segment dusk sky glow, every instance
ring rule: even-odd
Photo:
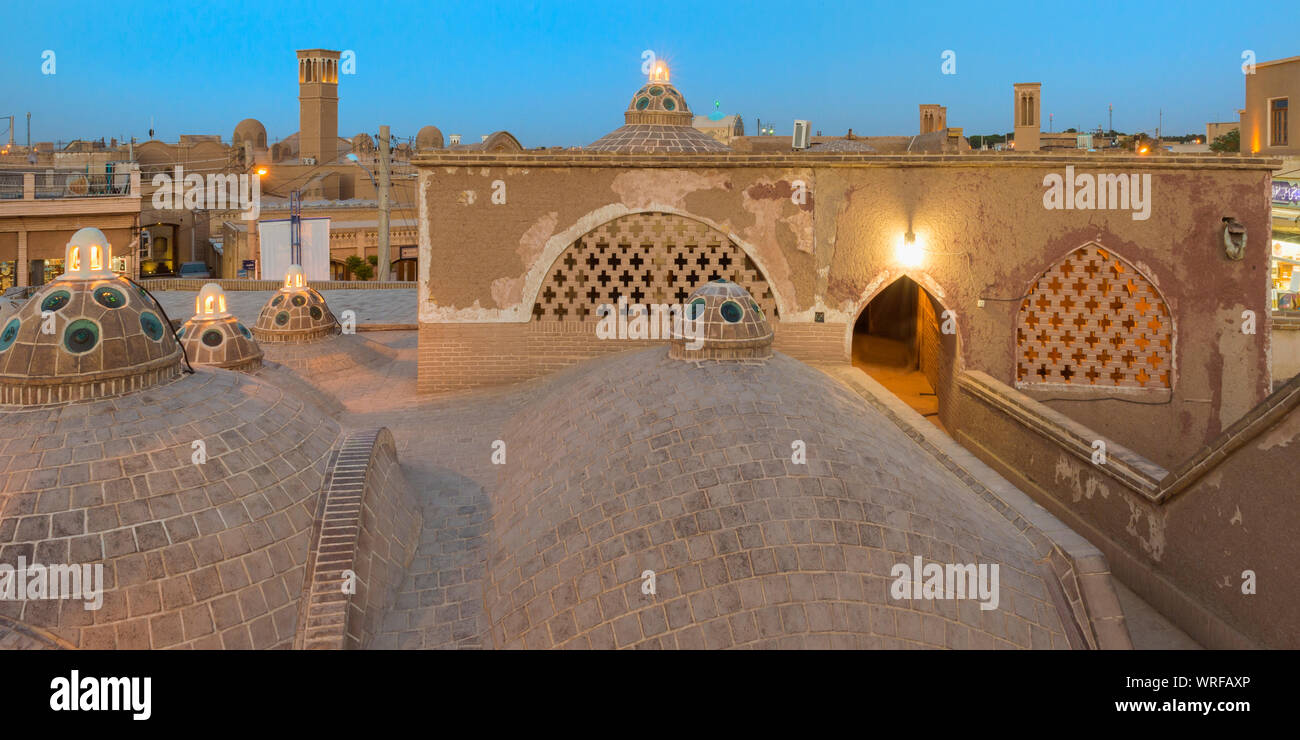
[[[999,5],[751,2],[721,5],[665,0],[655,3],[600,2],[398,3],[389,4],[232,2],[205,6],[128,2],[11,4],[7,9],[8,40],[0,54],[4,115],[15,114],[18,142],[25,140],[25,112],[32,111],[32,141],[134,137],[145,141],[152,117],[158,138],[174,142],[180,134],[216,134],[227,140],[237,121],[250,117],[263,121],[273,142],[297,131],[295,49],[319,48],[356,51],[357,72],[340,80],[339,135],[348,136],[388,123],[397,137],[413,136],[426,123],[471,140],[499,129],[511,130],[526,147],[586,144],[622,124],[622,109],[641,83],[641,51],[650,48],[671,64],[672,77],[695,112],[741,113],[751,134],[757,119],[773,122],[780,135],[789,135],[792,120],[802,117],[827,134],[914,134],[919,102],[947,105],[949,122],[971,135],[1011,129],[1011,84],[1036,80],[1043,84],[1043,129],[1090,128],[1106,124],[1107,104],[1114,104],[1114,126],[1121,131],[1155,130],[1163,107],[1165,134],[1202,133],[1206,122],[1234,120],[1243,102],[1241,52],[1252,49],[1260,62],[1296,54],[1293,31],[1268,12],[1224,12],[1217,3],[1191,2],[1135,13],[1128,3],[1104,3],[1023,11]],[[956,52],[957,75],[941,75],[942,52]],[[44,50],[56,53],[57,74],[41,74]]]

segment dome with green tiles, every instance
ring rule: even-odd
[[[112,247],[100,229],[84,228],[75,233],[65,248],[65,272],[38,291],[17,311],[5,317],[0,328],[0,403],[25,405],[55,403],[118,395],[173,379],[181,372],[181,349],[168,325],[163,310],[144,290],[108,269]]]
[[[291,265],[287,272],[283,286],[264,305],[252,329],[253,336],[260,342],[307,342],[316,340],[339,331],[339,324],[320,293],[308,286],[301,265]]]

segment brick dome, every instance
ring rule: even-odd
[[[269,299],[260,312],[252,331],[255,337],[261,342],[306,342],[315,340],[339,331],[339,324],[321,294],[307,285],[300,266],[292,265],[287,272],[284,285]]]
[[[196,299],[195,314],[185,322],[178,333],[188,360],[192,365],[204,365],[236,370],[253,370],[261,366],[263,353],[249,329],[227,311],[224,292],[217,283],[209,283],[204,286]]]
[[[165,313],[144,291],[108,269],[112,247],[99,229],[86,228],[76,232],[65,249],[65,272],[39,291],[16,312],[6,317],[0,327],[0,404],[41,404],[112,396],[165,382],[179,375],[182,350],[164,319]]]
[[[682,94],[668,81],[665,73],[642,86],[632,98],[625,113],[625,124],[584,148],[588,150],[634,153],[678,152],[727,152],[729,148],[717,140],[692,126],[693,116]]]
[[[721,359],[763,359],[772,356],[773,330],[760,306],[741,285],[723,279],[716,279],[697,288],[686,301],[684,321],[673,324],[673,332],[670,342],[670,356],[677,359],[694,360]]]
[[[681,363],[657,348],[593,360],[558,377],[507,423],[501,433],[512,456],[492,493],[483,603],[493,647],[824,648],[1068,648],[1071,611],[1053,598],[1057,584],[1039,565],[1040,555],[1011,514],[1002,513],[888,419],[832,378],[782,354],[763,362]],[[896,566],[922,561],[999,565],[1000,599],[987,610],[974,601],[905,599],[890,595]],[[806,443],[806,461],[792,459],[792,442]],[[648,570],[657,590],[647,593]]]

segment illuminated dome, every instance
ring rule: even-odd
[[[258,120],[250,118],[243,120],[236,126],[232,135],[232,145],[237,148],[242,146],[245,141],[251,142],[255,149],[267,149],[267,136],[265,128]]]
[[[418,132],[416,138],[416,147],[417,151],[421,151],[429,149],[441,149],[445,146],[443,133],[435,126],[429,125],[421,128]]]
[[[661,65],[651,72],[650,80],[633,96],[625,113],[625,124],[584,148],[588,150],[634,153],[675,152],[728,152],[729,148],[709,135],[692,127],[693,116],[682,94],[668,80],[667,68]]]
[[[283,287],[270,298],[261,311],[252,330],[255,337],[261,342],[306,342],[315,340],[338,331],[339,324],[320,293],[308,286],[301,265],[291,265],[287,271]]]
[[[179,332],[182,346],[190,363],[236,370],[254,370],[262,365],[262,352],[249,329],[226,310],[226,297],[221,287],[215,283],[207,283],[201,290],[195,302],[195,315],[184,323]]]
[[[774,333],[763,311],[749,293],[741,285],[722,279],[718,279],[704,284],[695,290],[687,300],[685,322],[673,328],[669,353],[672,358],[690,360],[729,359],[764,359],[772,356],[771,346]]]
[[[65,272],[39,291],[0,326],[0,404],[42,404],[114,396],[172,379],[179,374],[182,351],[157,304],[140,288],[110,271],[111,246],[100,229],[84,228],[75,233],[65,248]]]

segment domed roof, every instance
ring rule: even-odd
[[[416,140],[416,147],[417,151],[422,151],[428,149],[444,149],[445,143],[443,134],[438,127],[431,125],[423,126],[417,133]]]
[[[265,342],[305,342],[315,340],[339,330],[339,325],[322,295],[307,285],[301,266],[291,265],[286,274],[284,286],[271,297],[261,310],[252,331],[257,340]]]
[[[140,288],[110,271],[111,246],[100,229],[84,228],[75,233],[64,251],[67,271],[39,291],[0,326],[0,404],[44,404],[117,395],[170,380],[180,373],[181,349],[167,323],[161,307]]]
[[[676,123],[684,121],[687,126],[692,122],[693,117],[683,95],[671,83],[652,81],[643,86],[632,98],[625,114],[626,123],[654,123],[668,121]],[[650,116],[654,113],[665,113],[669,116],[658,117]]]
[[[763,359],[772,356],[771,346],[774,333],[763,311],[749,293],[738,284],[721,278],[701,285],[687,298],[684,321],[674,322],[670,345],[670,356],[677,359],[692,360],[725,359]]]
[[[178,333],[187,358],[191,364],[212,366],[235,370],[253,370],[261,366],[262,352],[249,329],[226,310],[226,298],[223,290],[217,283],[207,283],[200,291],[196,301],[195,315],[185,322]]]
[[[672,648],[775,647],[916,648],[1069,647],[1068,608],[1058,606],[1034,545],[1016,526],[1014,510],[1004,515],[882,413],[827,375],[779,353],[766,362],[678,362],[657,347],[588,361],[543,386],[499,434],[510,445],[511,460],[491,490],[483,600],[487,624],[482,634],[497,647],[651,647]],[[910,570],[918,557],[925,563],[999,565],[998,601],[902,599],[892,593],[900,563]],[[652,574],[656,591],[642,591]]]
[[[0,408],[0,424],[8,443],[0,460],[1,563],[11,565],[23,554],[28,562],[102,565],[101,608],[86,612],[81,601],[20,601],[4,615],[32,628],[49,630],[77,648],[263,648],[292,646],[297,628],[317,506],[340,426],[297,395],[244,374],[201,369],[140,394],[23,409]]]
[[[682,94],[668,80],[666,68],[658,67],[652,72],[650,81],[643,85],[632,98],[625,113],[625,125],[611,132],[583,149],[589,150],[634,153],[681,152],[725,152],[731,149],[706,133],[693,128],[692,123],[694,118]]]
[[[251,142],[256,149],[265,149],[267,145],[267,136],[265,128],[257,119],[247,118],[238,123],[234,130],[232,141],[233,146],[240,147],[245,140]]]

